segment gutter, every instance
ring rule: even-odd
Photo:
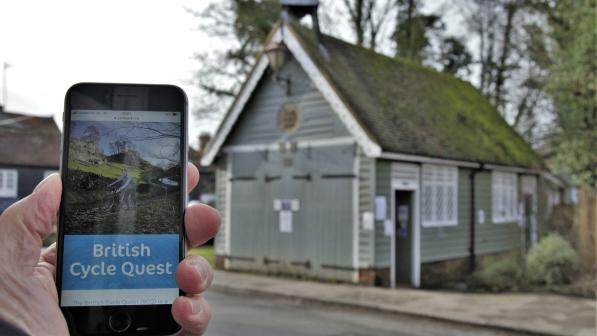
[[[470,232],[469,243],[469,270],[471,273],[475,271],[476,265],[476,244],[475,240],[476,234],[476,218],[475,185],[475,178],[478,173],[485,170],[485,163],[480,163],[478,168],[473,169],[469,175],[470,185],[471,202],[470,207],[471,207],[470,216],[470,227],[469,234]]]

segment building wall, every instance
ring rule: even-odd
[[[460,258],[469,256],[470,239],[471,201],[470,177],[471,169],[459,168],[458,179],[458,226],[452,226],[428,228],[423,227],[421,231],[421,262],[425,263]],[[475,236],[475,253],[479,255],[508,251],[520,245],[520,232],[517,223],[492,223],[492,184],[491,172],[484,171],[476,174],[475,179],[475,207],[474,212],[476,225]],[[484,212],[484,223],[479,223],[479,209]]]
[[[279,77],[290,78],[291,82],[291,90],[290,95],[286,95],[285,90],[281,85],[273,80],[272,74],[265,75],[247,104],[246,108],[241,115],[227,141],[225,145],[269,144],[284,141],[316,140],[350,136],[344,125],[331,109],[330,105],[316,88],[307,75],[295,60],[291,59],[280,72]],[[295,133],[286,134],[279,129],[277,125],[278,112],[283,104],[288,102],[295,104],[300,114],[300,126]]]
[[[385,196],[388,201],[386,217],[391,218],[392,180],[392,161],[371,159],[363,156],[354,143],[311,146],[312,141],[328,141],[332,139],[352,140],[350,135],[324,98],[313,85],[307,75],[294,60],[290,60],[279,75],[292,81],[290,94],[268,74],[262,79],[223,147],[225,151],[218,160],[217,180],[218,206],[224,218],[224,225],[216,240],[216,253],[229,261],[228,268],[299,274],[308,277],[330,278],[354,281],[355,266],[386,274],[391,265],[392,239],[384,234],[384,221],[374,221],[373,231],[363,226],[363,214],[367,212],[375,213],[374,196]],[[420,228],[421,264],[468,257],[470,241],[470,169],[460,168],[458,187],[458,225],[446,227]],[[490,172],[486,171],[476,175],[475,184],[476,206],[474,213],[477,219],[479,209],[484,211],[485,223],[478,223],[476,229],[476,253],[480,255],[507,251],[520,245],[520,231],[516,223],[492,224],[492,181]],[[293,213],[293,229],[291,233],[280,232],[278,211],[273,208],[274,200],[293,199],[300,201],[300,209]],[[288,102],[295,103],[299,112],[300,126],[295,132],[284,133],[277,127],[278,112],[283,104]],[[353,251],[356,234],[357,246],[356,266]],[[354,230],[354,220],[358,221],[358,231]],[[357,174],[352,170],[358,160]],[[359,209],[354,211],[355,200]],[[249,150],[247,145],[257,145]],[[230,240],[226,246],[226,234]],[[298,145],[289,147],[290,142]]]
[[[521,240],[521,232],[517,222],[497,223],[492,223],[492,176],[490,171],[484,171],[476,175],[476,209],[483,209],[485,213],[485,224],[477,224],[476,231],[476,253],[480,255],[504,252],[519,247]]]
[[[386,218],[390,218],[391,214],[391,208],[390,210],[392,196],[391,177],[391,166],[392,162],[387,160],[378,160],[376,163],[376,174],[375,178],[376,182],[375,187],[375,196],[386,196],[387,204]],[[376,268],[391,267],[391,237],[384,235],[384,221],[376,220],[375,223],[375,241],[374,264]]]
[[[364,213],[374,214],[374,207],[373,202],[376,189],[376,159],[366,157],[363,153],[359,153],[359,193],[358,197],[359,217],[359,246],[358,248],[359,258],[358,262],[359,268],[368,268],[372,267],[374,263],[375,247],[375,230],[370,228],[364,227],[363,218]]]
[[[421,263],[426,263],[461,258],[469,256],[470,236],[470,219],[471,193],[469,176],[472,169],[464,168],[459,168],[458,177],[458,225],[454,226],[434,227],[421,227]],[[477,222],[475,239],[476,243],[476,253],[480,255],[507,251],[519,246],[521,233],[517,223],[492,223],[492,199],[491,172],[485,171],[475,175],[475,216]],[[378,268],[391,267],[391,238],[384,234],[383,221],[376,221],[374,257],[374,265]],[[392,192],[391,181],[391,171],[392,161],[378,160],[375,165],[375,196],[384,196],[390,201]],[[478,211],[483,209],[485,222],[479,223]],[[388,204],[387,217],[391,215],[390,204]]]
[[[353,181],[356,177],[350,172],[354,158],[354,146],[336,146],[327,148],[300,149],[292,153],[269,152],[266,162],[263,153],[231,153],[232,180],[231,184],[230,215],[230,268],[302,275],[307,277],[330,278],[352,281],[354,220],[352,211],[353,201]],[[297,200],[300,208],[292,213],[292,232],[282,232],[280,225],[280,212],[273,207],[277,199]]]
[[[326,278],[354,281],[355,270],[353,248],[355,233],[354,203],[356,199],[354,166],[357,150],[354,142],[340,120],[297,63],[292,59],[278,75],[292,79],[290,96],[268,73],[257,87],[223,147],[224,151],[218,160],[216,178],[218,206],[224,218],[224,226],[216,239],[216,252],[219,260],[227,260],[227,268],[276,273],[289,273],[307,277]],[[296,131],[287,134],[278,129],[277,118],[281,106],[288,101],[296,105],[301,123]],[[275,201],[282,199],[297,200],[301,207],[292,213],[292,232],[281,232],[279,211],[274,208]],[[341,138],[342,144],[324,143]],[[227,246],[225,237],[228,233],[230,241]],[[257,145],[248,151],[246,145]],[[296,147],[287,144],[296,143]]]
[[[42,181],[44,177],[44,173],[47,171],[58,171],[58,167],[30,167],[8,166],[0,166],[0,169],[14,169],[18,171],[17,192],[17,198],[0,198],[0,213],[2,211],[16,201],[25,197],[32,193],[38,183]]]
[[[219,231],[214,240],[215,249],[215,253],[222,256],[227,254],[227,244],[226,237],[229,225],[228,213],[226,204],[227,198],[227,191],[228,179],[226,167],[227,162],[225,158],[221,158],[216,164],[215,175],[215,183],[216,203],[215,205],[221,216],[221,223]]]

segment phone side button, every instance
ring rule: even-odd
[[[129,314],[123,311],[119,311],[121,312],[116,312],[110,315],[108,320],[109,326],[112,330],[118,333],[121,333],[126,331],[130,328],[132,320]]]

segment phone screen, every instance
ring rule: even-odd
[[[63,169],[64,192],[62,214],[62,262],[60,303],[62,307],[150,305],[171,304],[179,294],[175,279],[175,270],[180,258],[180,234],[182,218],[181,204],[182,164],[182,111],[158,111],[103,109],[71,109],[68,144],[68,158]]]
[[[181,329],[171,316],[171,305],[175,298],[183,294],[176,286],[175,269],[185,253],[183,215],[186,202],[187,102],[186,96],[180,88],[170,85],[91,83],[79,83],[70,88],[66,95],[64,120],[61,170],[63,189],[59,220],[56,280],[60,305],[72,334],[91,335],[111,335],[125,332],[132,335],[171,334]]]

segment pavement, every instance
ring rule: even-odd
[[[212,286],[213,290],[221,292],[252,295],[262,298],[281,298],[296,302],[313,303],[357,309],[372,312],[387,313],[457,324],[486,328],[501,331],[541,335],[596,336],[596,304],[595,300],[548,294],[509,293],[505,294],[478,294],[409,289],[391,289],[343,284],[333,284],[289,279],[217,270]]]

